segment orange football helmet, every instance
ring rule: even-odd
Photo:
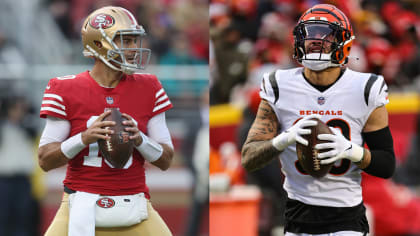
[[[95,57],[101,60],[109,67],[115,70],[123,72],[127,74],[132,74],[139,69],[145,69],[150,59],[151,50],[142,47],[142,40],[146,33],[142,26],[140,26],[134,16],[127,10],[120,7],[108,6],[96,10],[87,17],[82,26],[81,32],[84,49],[83,54],[87,57]],[[125,45],[125,35],[134,36],[135,47],[129,45]],[[116,39],[120,40],[120,46],[118,47],[114,40]]]
[[[307,10],[300,18],[293,32],[294,40],[294,58],[296,59],[305,66],[315,70],[322,70],[329,67],[342,65],[347,63],[352,43],[355,38],[351,24],[345,14],[333,5],[325,4],[318,4]],[[311,46],[311,44],[315,44],[317,46]]]

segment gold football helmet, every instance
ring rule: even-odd
[[[108,6],[99,9],[90,14],[83,23],[81,31],[83,45],[84,47],[83,54],[87,57],[95,57],[103,61],[106,65],[114,70],[121,71],[127,74],[132,74],[139,69],[145,69],[150,60],[151,50],[142,47],[142,39],[146,34],[142,26],[138,25],[137,21],[133,15],[127,10],[120,7]],[[127,35],[135,37],[133,40],[127,40]],[[117,45],[116,37],[119,37],[119,45]]]

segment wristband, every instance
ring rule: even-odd
[[[351,154],[352,158],[352,161],[356,163],[361,163],[363,161],[364,157],[364,148],[360,146],[353,143],[352,146],[353,144],[352,156]]]
[[[75,157],[78,153],[86,147],[87,146],[83,144],[82,139],[81,133],[79,133],[73,136],[61,143],[61,150],[64,155],[69,159],[71,159]]]
[[[356,165],[361,165],[364,159],[365,159],[364,154],[365,156],[365,151],[363,147],[362,146],[363,151],[362,149],[362,159],[361,157],[360,161],[355,162]]]
[[[144,159],[150,162],[154,162],[160,158],[163,152],[163,149],[161,145],[153,140],[148,138],[143,132],[139,131],[140,134],[142,138],[142,143],[138,146],[136,148],[142,155]]]
[[[289,145],[288,142],[288,134],[284,132],[283,132],[277,136],[276,137],[272,139],[272,144],[278,151],[282,151]]]

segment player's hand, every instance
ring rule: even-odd
[[[272,140],[272,143],[275,148],[280,151],[284,150],[286,147],[297,142],[302,144],[306,146],[308,145],[308,141],[304,139],[301,135],[306,135],[311,133],[311,129],[305,129],[308,127],[315,126],[317,125],[317,121],[311,120],[309,119],[316,118],[320,119],[322,117],[321,116],[317,114],[313,114],[303,118],[291,127],[277,136]]]
[[[321,159],[321,164],[328,164],[344,158],[351,160],[353,162],[358,162],[362,160],[364,153],[364,148],[358,145],[353,143],[345,138],[342,134],[340,130],[335,128],[331,128],[334,134],[319,134],[317,138],[320,140],[329,141],[329,142],[319,144],[315,145],[314,149],[320,150],[329,149],[333,149],[328,151],[319,153],[318,155],[318,159]]]
[[[116,125],[114,121],[101,121],[112,112],[109,110],[98,116],[98,118],[89,126],[87,130],[83,131],[81,135],[83,144],[88,145],[95,142],[99,139],[110,140],[110,136],[109,135],[113,134],[113,130],[107,129],[107,127]]]
[[[126,118],[127,120],[122,121],[123,125],[130,126],[124,129],[132,134],[129,138],[130,140],[134,140],[134,142],[135,146],[139,146],[143,141],[142,136],[141,138],[140,132],[137,126],[137,121],[136,121],[129,115],[125,113],[122,113],[122,116]]]

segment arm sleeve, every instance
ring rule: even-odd
[[[66,138],[67,140],[69,133],[70,135],[70,130],[71,126],[69,121],[62,119],[50,116],[46,116],[46,124],[40,139],[39,147],[40,147],[47,144],[55,142],[63,142]]]
[[[172,143],[170,134],[167,126],[166,123],[165,113],[164,112],[156,115],[150,119],[147,125],[147,130],[149,137],[159,143],[167,144],[169,146],[173,149],[173,145]]]
[[[382,178],[390,178],[393,174],[395,170],[396,165],[395,160],[395,156],[393,146],[393,141],[391,133],[389,127],[387,127],[373,132],[361,133],[364,139],[371,152],[371,162],[368,167],[364,169],[365,172],[371,175]]]
[[[155,78],[153,81],[154,86],[155,90],[154,97],[154,106],[152,112],[152,116],[156,116],[158,114],[166,111],[173,107],[173,106],[168,97],[162,85],[157,78],[158,77],[153,77]]]

